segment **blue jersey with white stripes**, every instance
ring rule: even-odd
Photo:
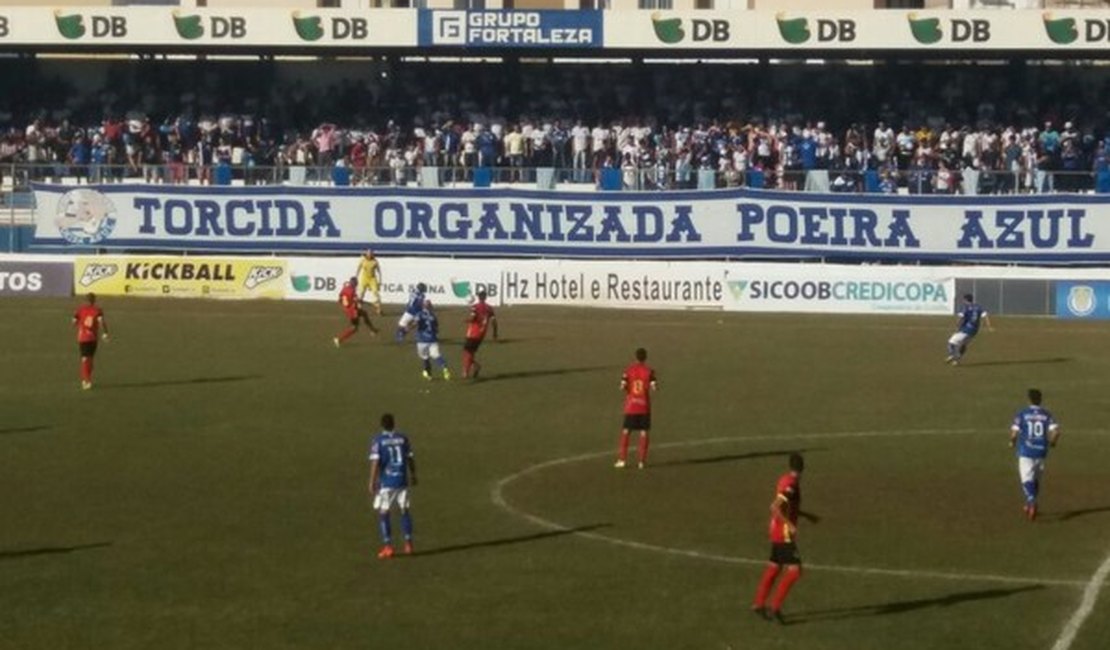
[[[960,313],[960,317],[958,330],[969,335],[975,335],[978,333],[982,319],[987,313],[979,303],[972,303],[964,306]]]
[[[424,309],[425,293],[414,288],[410,293],[406,303],[405,311],[413,316],[416,316]]]
[[[1042,407],[1035,405],[1031,405],[1018,412],[1012,423],[1012,430],[1017,432],[1016,442],[1017,454],[1022,457],[1033,458],[1043,458],[1047,456],[1049,444],[1049,433],[1058,426],[1051,413]]]
[[[378,465],[380,486],[384,488],[403,488],[408,486],[408,459],[413,456],[411,445],[406,435],[396,431],[382,431],[372,439],[369,456],[370,461]]]
[[[426,309],[422,309],[416,316],[416,341],[419,343],[433,343],[438,342],[438,319],[433,311]]]

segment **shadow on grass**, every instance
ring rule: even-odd
[[[196,385],[240,382],[261,379],[262,375],[239,375],[208,377],[199,377],[187,379],[173,379],[142,381],[122,383],[111,383],[97,384],[96,389],[103,390],[137,388]]]
[[[592,372],[603,370],[613,370],[617,368],[616,366],[590,366],[586,367],[563,368],[541,369],[485,375],[483,374],[474,382],[477,383],[517,379],[524,379],[540,377]]]
[[[803,612],[787,617],[787,624],[795,624],[869,616],[879,616],[906,613],[936,607],[949,607],[970,602],[1003,598],[1026,592],[1042,590],[1046,586],[1039,584],[1013,588],[998,588],[960,592],[946,595],[941,597],[898,601],[873,605]]]
[[[1074,360],[1072,358],[1064,357],[1055,357],[1053,358],[1031,359],[1001,360],[965,363],[961,362],[960,366],[966,368],[1020,365],[1036,365],[1068,363]]]
[[[19,427],[0,429],[0,435],[4,435],[39,432],[51,429],[52,427],[48,425],[34,425],[36,426]]]
[[[806,453],[812,451],[819,451],[823,449],[788,449],[784,450],[778,450],[747,452],[742,453],[711,456],[687,459],[674,460],[651,464],[653,467],[699,465],[756,459],[770,457],[786,457],[793,453]]]
[[[1054,514],[1040,515],[1042,520],[1066,521],[1072,519],[1088,515],[1104,513],[1110,513],[1110,506],[1077,509]]]
[[[610,523],[586,525],[562,530],[548,531],[513,537],[508,537],[467,543],[435,548],[426,550],[418,549],[417,556],[423,556],[462,552],[485,548],[492,548],[533,542],[570,535],[581,532],[587,532],[609,527]]]
[[[112,545],[112,542],[98,542],[71,546],[49,547],[43,547],[12,550],[0,550],[0,561],[42,556],[47,555],[54,555],[67,554],[80,551],[107,547]]]

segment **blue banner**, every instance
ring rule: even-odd
[[[476,190],[284,186],[216,187],[111,184],[78,186],[36,185],[36,246],[87,247],[126,249],[309,251],[359,250],[369,244],[383,251],[410,254],[664,259],[669,258],[767,258],[1018,263],[1110,263],[1110,198],[1097,195],[1055,195],[992,197],[939,197],[794,193],[747,190],[671,192],[565,192],[491,188]]]
[[[1110,319],[1110,282],[1103,281],[1068,282],[1062,281],[1056,284],[1056,313],[1058,317],[1069,319]]]
[[[446,46],[451,47],[508,48],[600,48],[603,44],[603,12],[595,10],[537,10],[470,11],[460,10],[420,10],[418,22],[418,44],[422,47]]]

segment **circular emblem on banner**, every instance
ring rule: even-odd
[[[1077,285],[1070,288],[1068,296],[1067,304],[1070,311],[1077,316],[1088,316],[1094,312],[1096,308],[1096,303],[1095,292],[1092,287],[1084,285]]]
[[[83,188],[69,191],[59,199],[55,221],[61,236],[70,244],[85,245],[98,243],[108,238],[114,230],[117,221],[115,208],[112,202],[101,191]]]

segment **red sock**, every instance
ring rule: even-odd
[[[471,352],[464,350],[462,355],[463,361],[463,377],[469,377],[473,361],[473,356]]]
[[[630,435],[628,431],[622,431],[621,433],[619,445],[619,452],[618,459],[624,462],[627,458]]]
[[[638,442],[638,462],[642,464],[646,462],[649,444],[649,435],[645,432],[641,432]]]
[[[357,330],[356,326],[349,327],[340,334],[338,338],[341,343],[351,337]]]
[[[780,570],[780,566],[776,564],[769,564],[765,570],[760,580],[752,607],[759,608],[764,607],[767,597]]]
[[[785,574],[777,589],[772,602],[772,609],[776,611],[781,610],[782,605],[792,587],[801,576],[801,569],[800,565],[790,565],[786,570]]]
[[[91,381],[92,371],[92,359],[88,357],[82,357],[80,367],[81,381]]]

